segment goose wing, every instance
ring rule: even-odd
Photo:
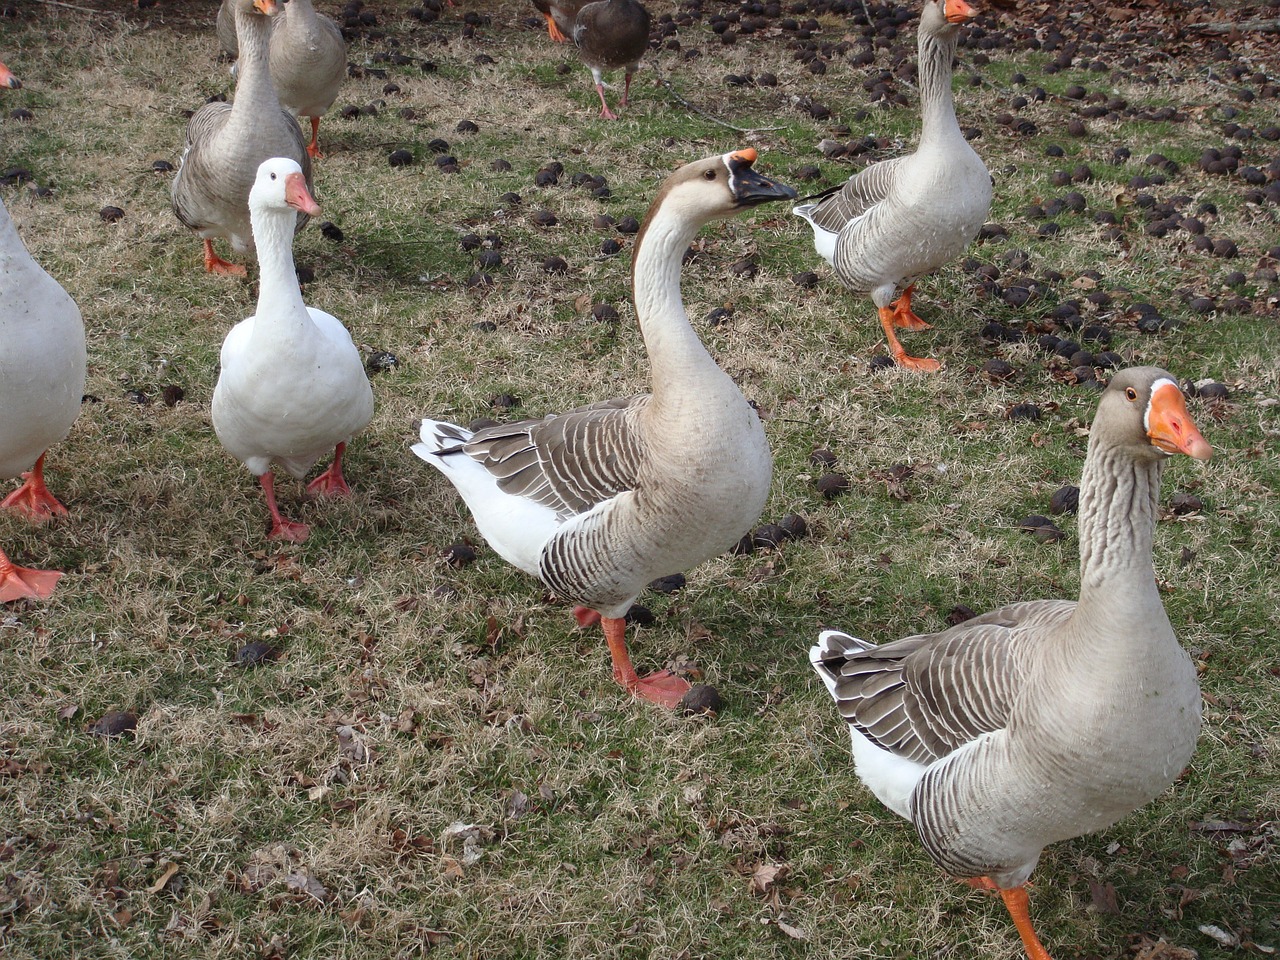
[[[877,746],[894,755],[920,764],[932,763],[986,733],[1002,729],[1008,724],[1011,706],[1024,685],[1029,669],[1027,646],[1037,644],[1043,633],[1067,619],[1076,604],[1072,601],[1050,600],[1013,604],[972,619],[940,633],[908,637],[876,647],[833,632],[824,634],[812,652],[813,664],[828,685],[843,718]]]
[[[205,199],[195,185],[208,177],[208,159],[205,152],[231,117],[232,105],[226,102],[211,102],[198,109],[188,121],[183,151],[172,189],[172,207],[179,220],[187,227],[197,230],[207,226],[207,217],[203,208]]]
[[[833,193],[814,207],[810,215],[811,221],[817,226],[832,232],[839,232],[847,223],[858,218],[886,198],[896,182],[902,162],[908,157],[898,157],[872,164],[849,179],[839,191]]]
[[[567,519],[635,487],[644,450],[637,418],[650,399],[648,395],[634,397],[601,402],[566,413],[509,425],[499,425],[479,431],[464,445],[464,451],[493,474],[503,492],[539,503]]]

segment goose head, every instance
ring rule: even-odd
[[[20,89],[22,85],[20,80],[0,61],[0,88]]]
[[[755,148],[746,148],[684,165],[667,179],[654,202],[650,215],[660,206],[677,211],[688,221],[699,225],[732,216],[746,208],[770,201],[796,198],[796,191],[759,173],[751,167],[758,157]]]
[[[1122,449],[1136,460],[1153,460],[1179,453],[1201,460],[1208,460],[1212,454],[1212,448],[1202,435],[1187,410],[1185,398],[1174,377],[1164,370],[1153,367],[1139,367],[1117,372],[1104,392],[1094,423],[1091,442],[1103,442]]]
[[[250,210],[283,212],[294,210],[311,215],[319,214],[320,209],[308,190],[305,177],[299,164],[292,159],[280,157],[266,160],[259,166],[255,181],[249,196]]]
[[[937,35],[954,32],[954,28],[964,24],[978,15],[978,11],[965,0],[926,0],[921,15],[921,31],[928,34]]]
[[[234,6],[239,11],[271,17],[276,15],[280,10],[283,0],[235,0]]]

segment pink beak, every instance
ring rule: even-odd
[[[320,213],[320,208],[309,192],[303,174],[299,173],[292,173],[285,177],[285,200],[288,205],[308,215],[316,215]]]

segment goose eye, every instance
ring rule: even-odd
[[[1131,401],[1136,401],[1137,397],[1137,392],[1134,388],[1130,387],[1131,388],[1126,388],[1125,393],[1126,398]]]
[[[717,172],[713,169],[707,169],[703,175],[704,179],[709,180],[715,180],[717,176]]]
[[[277,175],[273,172],[274,173],[270,173],[270,179],[275,180],[277,179]]]

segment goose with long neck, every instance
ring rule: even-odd
[[[690,685],[665,671],[640,678],[626,651],[624,615],[644,587],[655,578],[691,567],[730,548],[760,517],[771,483],[771,457],[757,413],[702,345],[685,315],[679,284],[682,257],[696,233],[710,221],[726,218],[762,202],[795,197],[794,191],[752,170],[757,152],[747,149],[687,164],[664,181],[636,239],[632,276],[636,313],[651,365],[652,393],[593,404],[564,414],[471,432],[452,424],[424,419],[414,453],[446,475],[466,502],[483,537],[506,561],[545,582],[557,595],[581,604],[574,613],[584,626],[600,618],[612,659],[615,679],[635,695],[670,708],[677,705]]]
[[[84,327],[78,306],[55,279],[40,267],[24,244],[5,206],[0,202],[0,479],[22,477],[24,483],[0,502],[0,508],[38,522],[67,514],[66,508],[49,492],[42,473],[47,449],[65,437],[79,414],[86,378],[86,348]],[[22,598],[45,598],[52,592],[62,573],[18,567],[0,550],[0,603]],[[0,62],[0,88],[19,89],[22,83]]]
[[[245,266],[228,262],[214,252],[212,240],[226,238],[235,251],[243,253],[255,249],[247,200],[260,163],[272,157],[287,157],[299,162],[311,192],[311,162],[305,139],[294,117],[281,108],[269,67],[271,19],[279,14],[277,0],[233,0],[240,56],[235,95],[232,103],[208,103],[194,114],[188,122],[185,147],[172,187],[172,206],[178,219],[203,239],[205,270],[215,273],[245,275]],[[308,218],[298,217],[299,230]]]
[[[262,162],[249,198],[260,269],[259,298],[255,315],[237,324],[225,338],[221,353],[221,369],[212,400],[212,422],[223,447],[259,478],[273,522],[268,537],[301,543],[309,535],[308,525],[283,518],[277,506],[272,465],[279,464],[298,480],[332,448],[334,463],[306,487],[309,493],[322,496],[350,496],[342,471],[342,458],[348,441],[367,426],[373,414],[373,395],[357,348],[340,320],[303,302],[291,252],[297,212],[316,214],[320,209],[308,192],[302,168],[291,158],[275,158]]]
[[[618,118],[609,108],[604,93],[604,72],[621,68],[625,70],[624,92],[619,106],[626,107],[629,101],[629,89],[640,60],[648,46],[650,15],[637,0],[595,0],[579,8],[574,20],[572,37],[581,58],[591,71],[595,87],[601,102],[601,118],[613,120]]]
[[[810,652],[811,661],[849,727],[857,775],[884,804],[914,824],[929,854],[948,873],[1001,893],[1031,960],[1050,960],[1031,923],[1025,885],[1045,845],[1102,829],[1149,801],[1174,781],[1192,755],[1199,730],[1200,700],[1194,665],[1178,643],[1159,596],[1151,560],[1161,476],[1169,456],[1178,452],[1203,461],[1213,453],[1190,416],[1175,379],[1162,369],[1143,367],[1117,373],[1104,392],[1091,431],[1079,498],[1080,600],[1042,600],[1011,604],[936,634],[911,636],[879,647],[837,631],[824,631]]]
[[[929,327],[910,308],[915,281],[959,255],[978,232],[989,214],[992,197],[991,177],[981,159],[964,138],[955,115],[952,91],[952,69],[961,25],[978,14],[965,0],[925,0],[918,31],[919,79],[922,114],[921,134],[915,153],[873,164],[827,195],[792,210],[812,226],[816,251],[832,265],[837,279],[850,290],[871,294],[891,356],[898,365],[923,373],[941,369],[937,360],[908,356],[897,337],[896,328],[915,330]]]

